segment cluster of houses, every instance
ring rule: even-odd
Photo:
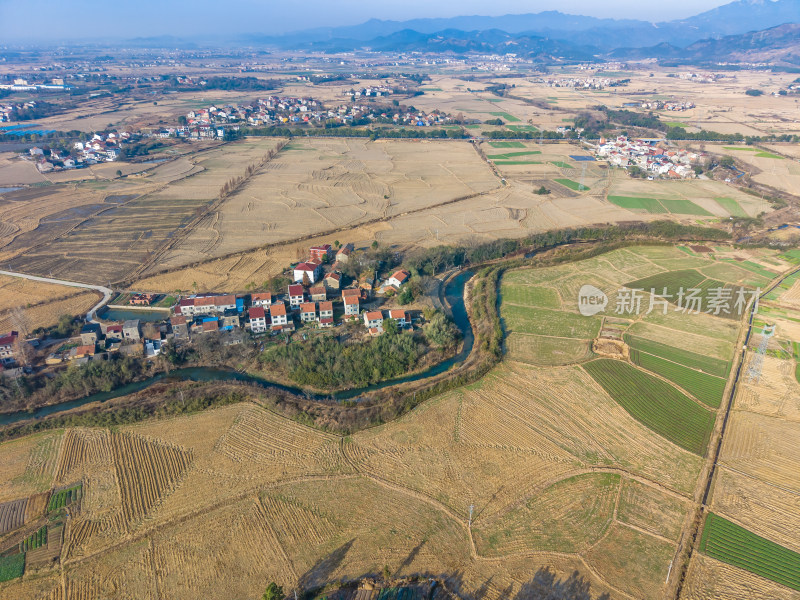
[[[691,101],[673,101],[651,100],[635,103],[636,106],[644,109],[653,110],[680,111],[690,110],[695,108],[695,103]]]
[[[94,134],[90,140],[75,142],[72,152],[56,149],[44,149],[37,147],[30,148],[28,153],[36,162],[37,169],[42,173],[79,168],[103,162],[113,162],[119,158],[121,149],[125,142],[132,141],[132,134],[125,132],[120,133],[112,132],[107,134]]]
[[[628,83],[629,79],[616,79],[600,77],[572,77],[570,78],[550,78],[548,79],[542,78],[537,81],[549,87],[560,88],[572,88],[601,90],[607,87],[619,87]]]
[[[601,139],[595,149],[595,155],[599,158],[605,160],[611,165],[625,168],[636,166],[646,172],[652,177],[660,177],[674,179],[682,179],[696,177],[692,166],[702,159],[702,154],[693,151],[682,149],[668,149],[662,141],[645,139],[630,140],[624,136],[620,136],[612,140]]]
[[[396,92],[394,89],[387,86],[371,86],[369,87],[364,87],[358,90],[354,89],[343,92],[344,95],[352,100],[363,97],[383,97],[391,95]]]
[[[78,364],[84,364],[98,356],[118,353],[135,356],[156,356],[160,351],[162,343],[160,337],[153,339],[144,339],[142,335],[142,328],[139,320],[128,320],[121,324],[103,324],[92,322],[84,324],[79,334],[79,339],[64,344],[46,357],[45,364],[50,366],[57,365],[67,362]]]

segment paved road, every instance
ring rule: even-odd
[[[111,289],[101,286],[41,277],[15,272],[0,270],[0,275],[3,275],[22,278],[30,280],[66,286],[87,289],[101,292],[104,297],[99,303],[92,307],[86,315],[87,322],[96,322],[95,317],[96,312],[111,299],[113,293]]]

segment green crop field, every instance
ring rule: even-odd
[[[736,200],[729,198],[719,197],[714,199],[721,207],[731,215],[735,217],[745,217],[745,218],[749,216],[742,208]]]
[[[569,179],[563,178],[553,180],[558,183],[573,190],[578,191],[587,191],[590,189],[588,186],[584,185],[582,189],[579,183]]]
[[[662,293],[666,286],[668,294],[674,294],[678,292],[680,288],[686,289],[699,287],[706,277],[694,269],[684,269],[682,270],[670,271],[656,274],[648,277],[633,281],[624,285],[629,288],[640,288],[648,292],[653,288],[658,295]]]
[[[507,160],[523,156],[536,155],[541,154],[542,151],[534,150],[532,151],[511,152],[500,154],[487,155],[487,158],[495,160]]]
[[[4,557],[0,557],[0,582],[8,581],[22,576],[24,572],[25,562],[25,554],[15,554],[13,555]]]
[[[684,389],[709,407],[718,408],[721,402],[726,383],[725,379],[707,374],[677,363],[666,360],[662,358],[633,349],[630,354],[631,362],[647,370],[662,376]]]
[[[800,263],[800,249],[794,249],[783,252],[779,257],[790,262],[796,263]]]
[[[679,214],[703,216],[713,216],[713,215],[690,200],[680,199],[661,199],[659,201],[667,211],[673,214]]]
[[[758,152],[759,152],[759,148],[747,147],[741,147],[725,146],[722,148],[726,150],[737,151]]]
[[[497,166],[512,165],[533,165],[542,164],[542,161],[530,161],[514,160],[509,161],[501,161],[497,162]]]
[[[608,200],[615,205],[631,210],[644,210],[652,214],[662,214],[668,212],[656,198],[635,197],[617,196],[608,196]]]
[[[688,367],[699,369],[711,375],[724,378],[729,375],[731,363],[720,359],[695,353],[636,336],[625,334],[624,339],[631,348],[681,364]]]
[[[775,278],[777,274],[776,272],[767,269],[761,265],[750,261],[744,261],[740,262],[735,262],[736,265],[747,270],[751,272],[762,276],[769,280],[771,280]]]
[[[514,123],[519,122],[520,119],[506,112],[502,111],[495,112],[490,112],[491,116],[502,118],[509,122]]]
[[[495,148],[525,148],[524,144],[520,142],[514,141],[503,141],[499,142],[489,142],[490,145]]]
[[[732,522],[713,513],[708,513],[700,543],[700,551],[721,561],[740,568],[800,592],[800,554],[755,534]]]
[[[598,359],[585,364],[584,368],[606,391],[615,400],[634,418],[658,434],[682,448],[701,456],[705,453],[715,421],[715,415],[702,407],[671,385],[624,362],[611,359]]]
[[[48,511],[53,511],[68,505],[78,500],[81,494],[82,485],[78,483],[78,485],[53,493],[48,504]]]
[[[762,158],[768,158],[782,160],[785,158],[781,156],[770,152],[759,152],[754,156]]]
[[[539,287],[520,285],[506,284],[505,281],[501,287],[501,299],[503,303],[525,306],[533,306],[556,309],[561,307],[561,300],[556,290],[549,287]]]
[[[573,166],[565,162],[559,161],[551,161],[551,165],[552,164],[560,168],[574,168]]]
[[[21,542],[19,546],[20,552],[25,552],[39,548],[47,544],[47,526],[43,526],[37,531]]]
[[[600,329],[601,319],[597,317],[585,317],[577,314],[540,308],[531,308],[513,305],[503,305],[501,311],[502,316],[509,331],[515,332],[561,337],[587,339],[596,337]]]
[[[535,132],[539,130],[536,127],[532,125],[506,125],[507,129],[517,132]]]

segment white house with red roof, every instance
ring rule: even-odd
[[[314,302],[307,302],[300,305],[300,317],[302,322],[312,322],[317,320],[316,303]]]
[[[401,309],[393,309],[389,311],[389,318],[390,318],[396,321],[399,327],[405,327],[409,321],[408,317],[407,312]]]
[[[260,293],[255,293],[251,295],[251,304],[254,306],[258,306],[267,308],[271,305],[273,301],[273,297],[272,293],[268,292],[264,292]]]
[[[382,329],[383,323],[383,315],[382,311],[369,311],[364,313],[364,322],[366,327],[370,329],[375,328]]]
[[[212,314],[221,313],[227,310],[236,310],[236,299],[234,295],[212,295],[210,296],[195,296],[183,299],[179,302],[176,313],[187,316]]]
[[[360,309],[360,298],[357,296],[346,296],[343,298],[344,306],[344,312],[345,316],[358,316]]]
[[[272,303],[270,307],[269,312],[271,320],[272,329],[279,328],[288,324],[288,317],[285,304],[282,302]]]
[[[268,326],[267,319],[267,315],[264,306],[253,306],[248,310],[249,324],[252,333],[262,333],[266,331]]]
[[[410,277],[410,273],[405,270],[398,270],[388,279],[386,283],[391,286],[394,286],[398,288],[408,281]]]
[[[305,299],[305,295],[303,286],[299,284],[288,285],[288,294],[290,306],[293,308],[299,307],[303,303]]]
[[[334,302],[330,301],[319,302],[319,321],[320,327],[332,327],[334,323],[333,303]]]
[[[316,246],[310,248],[310,256],[312,259],[316,259],[320,262],[324,262],[325,258],[329,258],[332,252],[332,248],[330,244],[324,244]]]
[[[309,282],[312,284],[316,282],[320,277],[322,273],[322,268],[321,264],[316,264],[312,262],[304,262],[296,265],[293,270],[294,276],[294,281],[303,282],[305,276],[308,276]]]

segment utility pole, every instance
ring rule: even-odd
[[[471,524],[473,517],[474,505],[470,505],[469,510],[469,514],[468,527],[471,531]]]

